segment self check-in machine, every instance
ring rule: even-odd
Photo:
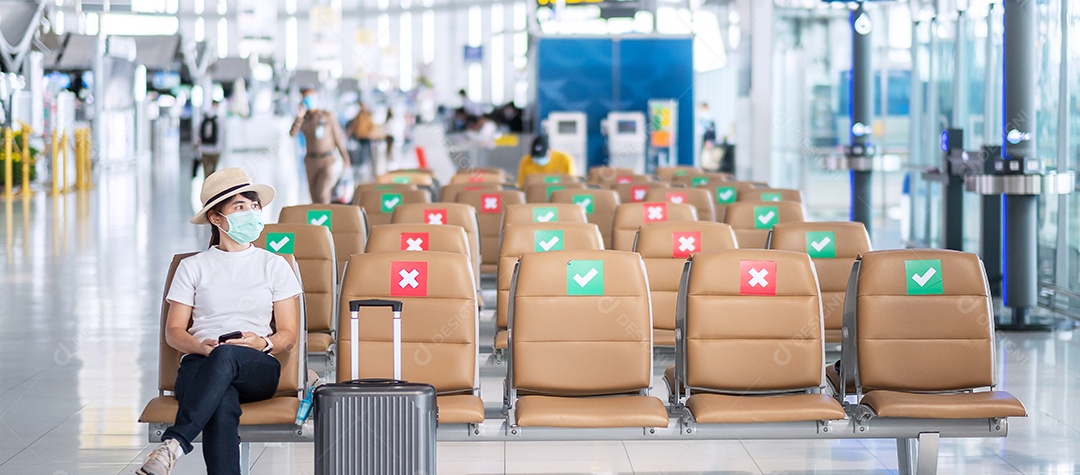
[[[645,174],[646,142],[646,125],[645,114],[641,112],[624,112],[610,112],[601,125],[603,131],[607,138],[607,145],[609,160],[609,167],[630,168],[639,174]]]
[[[543,123],[543,127],[547,134],[549,142],[549,148],[569,155],[573,158],[575,168],[578,173],[585,173],[588,169],[587,143],[588,137],[586,113],[580,112],[551,112]]]

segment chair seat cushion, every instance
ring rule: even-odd
[[[333,336],[327,333],[307,333],[307,351],[310,353],[326,353],[334,342]]]
[[[675,347],[675,330],[653,328],[653,347]]]
[[[864,395],[859,404],[870,408],[877,416],[886,417],[942,419],[968,419],[1010,417],[1025,417],[1027,413],[1023,404],[1009,393],[1002,391],[995,391],[971,393],[939,394],[926,394],[879,390],[873,390]]]
[[[699,393],[689,397],[686,403],[697,423],[750,423],[837,420],[845,419],[845,413],[842,407],[835,399],[823,394],[804,394],[767,396],[728,395]]]
[[[508,332],[505,330],[499,330],[496,334],[494,341],[494,348],[503,350],[508,348]]]
[[[437,396],[438,418],[440,424],[471,423],[482,423],[485,418],[483,403],[479,397],[469,394],[463,394],[459,395]]]
[[[524,396],[518,398],[515,408],[518,425],[538,427],[599,428],[638,427],[667,427],[669,420],[665,407],[659,399],[649,396],[631,395],[633,396],[583,397]]]
[[[275,397],[270,399],[256,402],[241,404],[242,412],[239,425],[266,425],[293,424],[296,418],[297,410],[300,404],[300,399],[296,397]],[[144,409],[138,422],[149,423],[155,423],[174,424],[179,405],[178,401],[172,396],[158,396],[151,400]]]

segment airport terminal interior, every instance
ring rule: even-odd
[[[190,223],[210,206],[258,183],[264,225],[246,240],[230,218],[215,239],[281,256],[302,288],[294,347],[267,349],[283,368],[274,398],[241,404],[236,474],[426,473],[721,474],[1080,474],[1080,343],[1075,338],[1080,300],[1080,1],[1061,0],[0,0],[0,474],[125,474],[140,473],[176,419],[179,351],[166,344],[164,324],[179,301],[165,298],[181,254],[207,251],[213,225]],[[439,392],[412,414],[356,378],[393,378],[391,311],[349,305],[364,298],[402,301],[400,378]],[[198,440],[170,473],[208,474],[204,445]]]

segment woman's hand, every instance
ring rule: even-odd
[[[211,339],[204,339],[200,344],[200,349],[199,354],[204,356],[208,356],[218,344],[217,340]]]
[[[243,332],[243,336],[240,338],[228,340],[223,344],[225,344],[248,347],[261,351],[265,348],[266,344],[262,337],[259,336],[252,332]]]

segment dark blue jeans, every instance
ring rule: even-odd
[[[251,348],[229,345],[222,345],[215,348],[209,356],[189,355],[184,357],[178,371],[175,394],[179,402],[176,423],[164,432],[163,439],[176,439],[188,454],[193,448],[191,442],[202,432],[203,451],[208,475],[240,473],[238,428],[241,411],[240,404],[268,399],[275,394],[280,375],[280,363],[273,357]]]

